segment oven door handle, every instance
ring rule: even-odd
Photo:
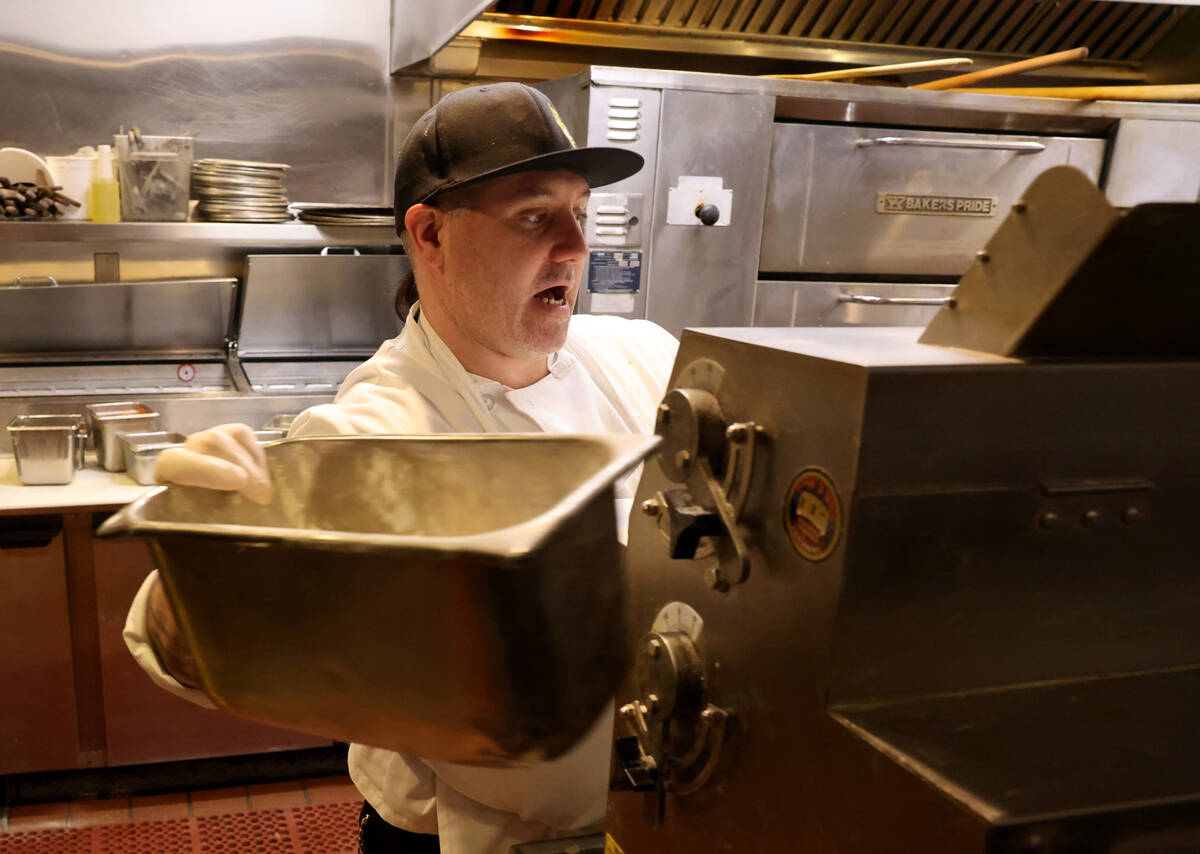
[[[1021,153],[1037,153],[1045,150],[1045,145],[1038,142],[1011,142],[980,140],[961,140],[909,137],[887,137],[859,139],[855,141],[855,147],[886,146],[915,146],[974,149],[1006,150]]]
[[[953,297],[882,297],[870,295],[840,294],[838,298],[838,303],[850,303],[866,305],[875,305],[934,306],[951,305],[955,302]]]

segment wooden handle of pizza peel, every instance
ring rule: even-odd
[[[1157,85],[1121,85],[1099,86],[1056,87],[962,88],[950,90],[964,93],[1063,98],[1082,100],[1168,101],[1200,101],[1200,84],[1161,84]]]
[[[770,79],[811,80],[839,80],[890,74],[912,72],[932,69],[969,66],[973,64],[973,60],[967,57],[953,57],[942,59],[918,61],[888,65],[860,67],[802,74],[772,74],[759,76]]]
[[[928,82],[909,87],[914,89],[941,90],[966,87],[978,81],[1015,74],[1065,63],[1086,58],[1089,50],[1085,47],[1073,49],[1039,56],[978,71]]]

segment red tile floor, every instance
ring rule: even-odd
[[[157,795],[81,800],[64,803],[14,806],[0,812],[0,854],[354,854],[357,849],[357,819],[362,800],[347,776],[339,776],[288,782]]]

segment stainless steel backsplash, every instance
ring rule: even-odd
[[[48,0],[34,4],[5,4],[0,9],[0,101],[0,145],[27,148],[42,156],[68,153],[85,144],[109,143],[122,124],[152,134],[194,133],[197,156],[290,163],[286,184],[290,200],[388,204],[395,133],[392,117],[396,99],[424,101],[405,112],[427,106],[431,87],[402,84],[397,92],[389,73],[390,0],[345,0],[336,4],[314,0],[212,0],[206,3],[168,3],[127,0],[106,4]]]

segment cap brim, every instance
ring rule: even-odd
[[[418,203],[428,203],[445,192],[495,178],[523,172],[560,169],[574,172],[584,178],[592,188],[608,185],[636,174],[644,165],[644,158],[639,154],[624,148],[608,147],[586,147],[552,152],[524,160],[442,187],[422,199]]]

